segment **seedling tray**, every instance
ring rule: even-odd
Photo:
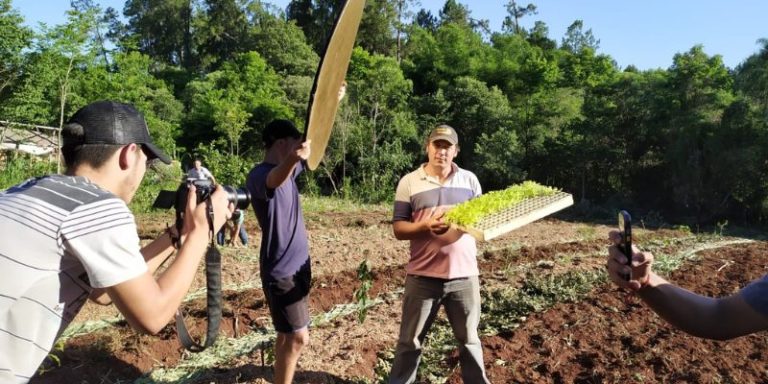
[[[517,204],[496,213],[491,214],[483,218],[472,226],[464,226],[453,225],[457,228],[470,234],[480,241],[487,241],[511,231],[570,206],[574,204],[572,195],[564,192],[558,192],[552,195],[536,197],[524,200]]]

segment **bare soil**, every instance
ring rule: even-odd
[[[635,299],[607,284],[599,284],[578,302],[562,302],[531,315],[518,327],[483,337],[486,368],[493,383],[768,383],[768,335],[763,333],[725,342],[707,341],[691,337],[667,325]],[[364,323],[359,322],[355,313],[334,318],[310,331],[311,342],[300,360],[295,383],[352,383],[375,382],[383,377],[380,366],[394,347],[400,319],[400,296],[407,259],[407,243],[393,239],[388,211],[371,212],[307,214],[314,277],[309,306],[313,315],[324,314],[343,304],[354,303],[353,293],[361,285],[356,273],[361,260],[368,259],[374,280],[368,296],[381,298],[383,302],[370,308]],[[609,227],[550,218],[535,222],[481,246],[479,261],[484,292],[520,286],[530,276],[553,276],[574,271],[598,271],[602,268]],[[122,383],[145,379],[153,370],[176,367],[188,354],[179,344],[172,322],[158,335],[140,335],[122,321],[113,326],[70,338],[56,355],[61,363],[47,362],[48,371],[32,380],[36,383]],[[223,248],[224,317],[219,337],[236,339],[271,326],[258,278],[259,230],[250,216],[246,223],[251,242],[247,248]],[[670,279],[691,290],[712,296],[730,295],[748,282],[768,272],[768,243],[756,242],[699,252],[700,258],[673,272]],[[188,383],[272,383],[269,344],[197,373]],[[639,242],[658,243],[661,251],[670,255],[685,250],[686,245],[676,240],[692,236],[684,232],[640,229],[635,236]],[[183,304],[188,327],[193,335],[204,335],[206,327],[205,295]],[[76,319],[78,323],[117,316],[114,308],[88,304]],[[456,351],[446,353],[440,364],[449,383],[461,383]],[[155,218],[140,222],[143,238],[153,238],[166,226]],[[206,285],[202,268],[191,293]]]

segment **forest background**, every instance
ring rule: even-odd
[[[542,21],[527,29],[519,21],[536,14],[536,5],[508,1],[502,31],[492,31],[485,20],[474,19],[468,6],[448,0],[436,15],[411,0],[368,0],[347,76],[348,92],[340,107],[323,165],[302,177],[304,194],[375,203],[392,200],[397,180],[424,160],[424,137],[435,124],[447,123],[459,130],[461,151],[456,163],[475,172],[487,191],[530,179],[575,194],[578,212],[607,216],[621,206],[652,220],[704,225],[729,220],[738,223],[765,223],[768,211],[768,38],[757,41],[761,49],[733,69],[724,66],[721,55],[709,55],[698,45],[676,55],[668,69],[639,70],[631,65],[621,70],[609,54],[598,54],[599,38],[576,16],[563,37],[553,39]],[[145,115],[155,140],[178,161],[173,167],[156,169],[149,174],[132,208],[146,211],[160,188],[174,188],[193,157],[200,157],[222,183],[242,185],[248,170],[263,156],[260,129],[273,118],[288,118],[302,128],[315,72],[342,0],[294,0],[283,10],[257,0],[127,0],[123,9],[102,8],[91,0],[74,0],[65,23],[31,29],[9,0],[0,0],[0,120],[58,127],[77,109],[94,100],[113,99],[135,104]],[[31,176],[57,171],[56,161],[40,161],[10,152],[1,163],[0,189]]]

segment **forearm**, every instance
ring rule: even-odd
[[[162,235],[149,244],[142,248],[141,252],[147,264],[147,266],[151,274],[154,274],[155,272],[172,254],[175,249],[172,239],[170,231],[175,231],[175,229],[170,229],[165,231]]]
[[[147,265],[148,270],[150,274],[154,274],[157,269],[165,262],[175,249],[171,237],[170,232],[166,231],[160,236],[152,242],[141,249],[140,251]],[[97,288],[92,290],[89,299],[94,302],[101,305],[111,305],[112,301],[104,288]]]
[[[109,289],[110,295],[118,308],[133,328],[152,334],[159,332],[173,316],[190,287],[207,244],[208,231],[202,227],[191,230],[173,262],[162,273],[156,280],[148,271],[141,277]]]
[[[430,233],[429,227],[426,226],[424,222],[396,221],[393,224],[393,232],[395,237],[399,240],[411,240],[423,237]]]
[[[159,317],[166,319],[170,318],[174,313],[187,293],[194,279],[202,258],[210,240],[209,236],[209,232],[207,228],[196,228],[189,232],[187,236],[173,261],[157,278],[157,284],[161,293],[157,303],[160,312]]]
[[[648,285],[638,291],[639,295],[648,306],[661,317],[672,325],[689,334],[704,338],[722,340],[740,336],[739,331],[734,327],[729,327],[729,322],[733,322],[733,314],[728,311],[723,300],[699,295],[670,283],[656,274],[652,274]]]
[[[282,161],[276,167],[271,170],[267,176],[266,183],[267,188],[276,189],[290,178],[296,166],[300,160],[299,158],[291,158],[289,157]]]

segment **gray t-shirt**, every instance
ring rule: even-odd
[[[763,277],[752,282],[740,291],[740,295],[744,298],[745,301],[757,311],[765,315],[768,315],[768,275],[763,276]]]
[[[260,251],[261,276],[263,280],[270,281],[294,275],[309,259],[309,249],[306,231],[299,196],[298,187],[295,180],[304,169],[304,163],[300,162],[296,167],[292,176],[276,189],[270,189],[266,187],[266,180],[269,173],[276,165],[267,163],[260,163],[251,170],[248,176],[247,185],[252,197],[252,205],[259,224],[262,229],[262,237]]]

